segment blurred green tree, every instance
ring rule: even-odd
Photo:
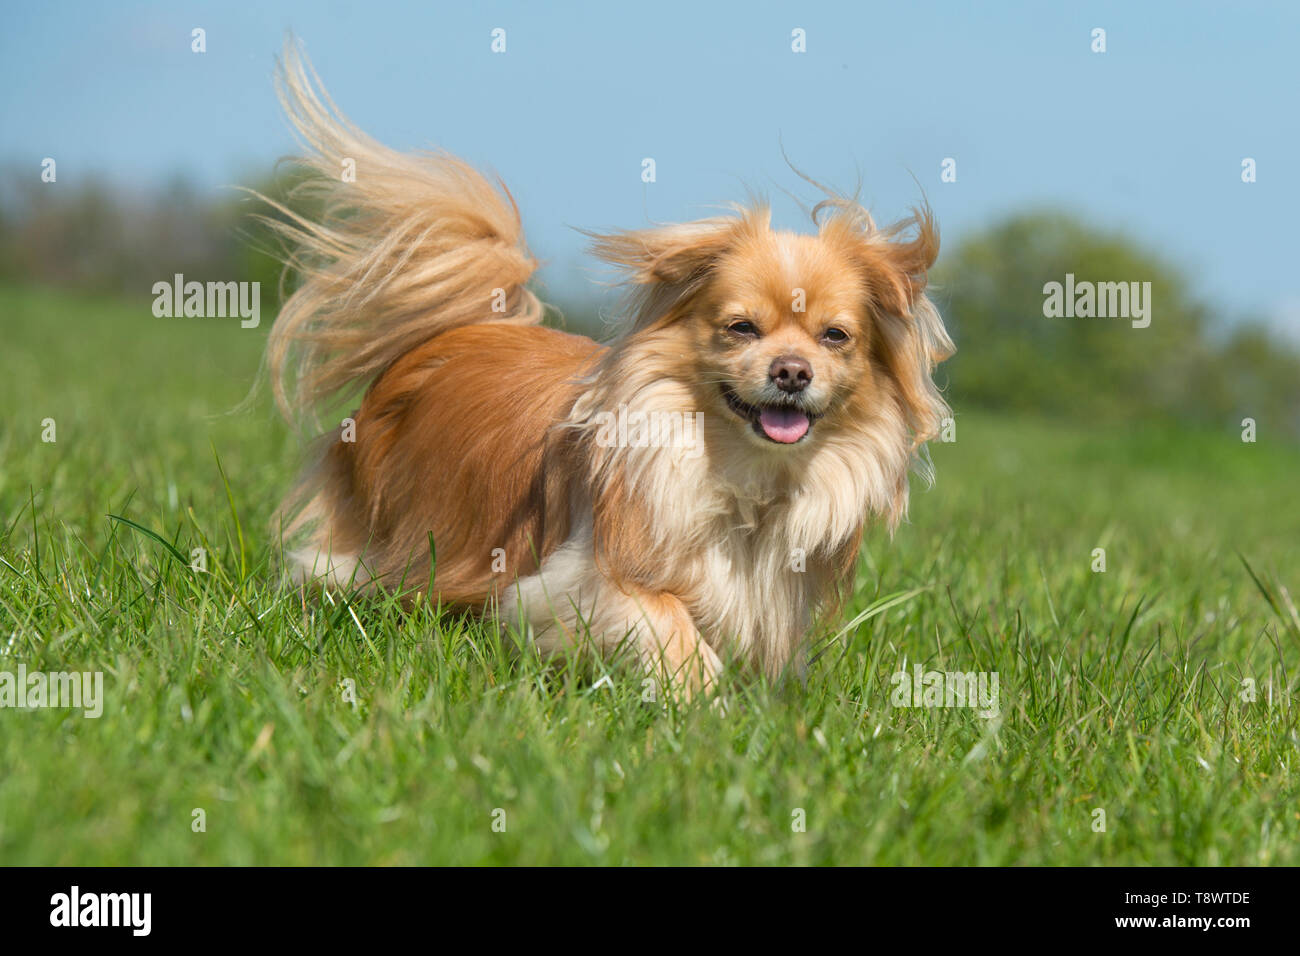
[[[1300,434],[1300,358],[1253,324],[1239,325],[1224,344],[1215,344],[1209,309],[1192,295],[1188,281],[1175,267],[1123,236],[1100,232],[1063,213],[1036,213],[1014,216],[960,242],[952,252],[941,256],[933,278],[933,291],[959,349],[946,366],[953,406],[971,405],[1113,423],[1157,419],[1188,421],[1221,427],[1238,425],[1242,416],[1265,420],[1292,434]],[[1138,329],[1126,318],[1046,317],[1047,283],[1065,283],[1068,273],[1077,283],[1150,282],[1150,326]]]

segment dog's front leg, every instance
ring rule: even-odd
[[[710,693],[716,689],[721,667],[721,660],[700,633],[683,601],[668,592],[652,592],[635,588],[625,594],[629,605],[626,609],[627,622],[632,625],[625,630],[649,674],[684,692],[687,697],[699,692]]]
[[[686,605],[674,594],[612,581],[584,559],[576,560],[570,551],[544,563],[540,573],[520,581],[503,596],[502,617],[507,623],[522,622],[530,627],[536,645],[545,654],[562,653],[589,640],[606,658],[622,652],[632,653],[651,677],[689,696],[715,689],[722,661],[699,632]]]

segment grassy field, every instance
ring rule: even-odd
[[[0,669],[104,671],[106,705],[98,720],[64,709],[0,710],[0,864],[539,863],[1300,864],[1300,782],[1295,691],[1300,621],[1285,589],[1300,586],[1300,450],[1269,439],[1245,445],[1231,422],[1219,434],[1148,431],[1136,424],[1083,429],[985,417],[959,408],[957,442],[936,447],[937,486],[913,494],[911,522],[894,537],[870,535],[848,616],[897,591],[928,589],[864,621],[813,662],[805,681],[780,688],[730,681],[728,710],[643,704],[639,679],[616,671],[609,682],[545,669],[490,628],[380,601],[314,602],[278,585],[269,515],[293,470],[298,448],[262,400],[250,413],[226,415],[254,379],[265,328],[244,331],[234,319],[154,319],[146,299],[132,305],[7,288],[0,298]],[[999,674],[1001,716],[989,720],[963,708],[891,707],[891,674],[915,665]],[[209,573],[189,570],[190,553],[205,547]],[[1093,548],[1106,549],[1106,572],[1093,572]],[[55,419],[56,442],[42,442],[42,420]]]

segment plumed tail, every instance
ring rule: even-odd
[[[264,220],[290,243],[286,264],[303,281],[285,304],[269,336],[267,359],[277,405],[291,421],[331,398],[362,388],[403,354],[444,330],[481,322],[538,323],[544,306],[524,285],[538,266],[524,245],[518,208],[503,184],[491,182],[467,164],[443,152],[398,153],[369,138],[341,115],[293,38],[287,40],[276,78],[278,97],[306,152],[295,159],[307,177],[293,192],[294,207],[321,209],[311,219],[263,196],[285,218]]]

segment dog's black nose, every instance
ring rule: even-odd
[[[769,370],[770,379],[782,390],[788,393],[800,392],[808,386],[813,376],[812,366],[804,359],[795,355],[783,355],[777,357],[772,363]]]

